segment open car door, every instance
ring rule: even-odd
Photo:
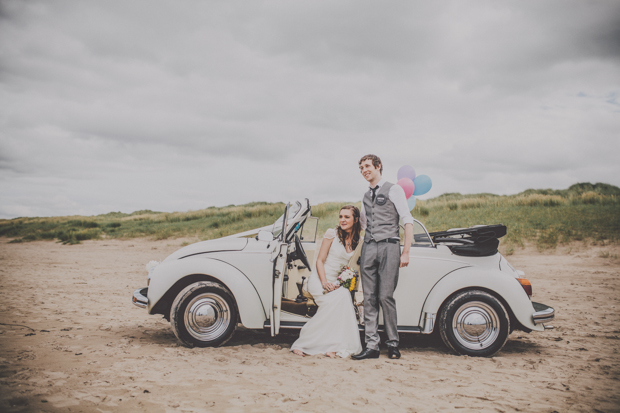
[[[280,325],[280,318],[282,291],[283,281],[285,276],[287,255],[288,245],[285,239],[290,203],[286,205],[284,213],[282,217],[282,227],[280,233],[279,243],[275,248],[272,254],[272,260],[274,264],[272,277],[273,281],[272,286],[272,305],[270,309],[270,331],[272,337],[279,333]],[[274,226],[279,223],[277,221]]]
[[[290,203],[286,205],[284,215],[274,225],[274,233],[276,233],[276,226],[281,225],[278,237],[278,245],[273,249],[271,260],[274,264],[273,269],[273,277],[272,304],[270,310],[270,324],[271,336],[279,335],[280,325],[280,317],[283,292],[283,284],[287,276],[288,268],[287,263],[289,259],[289,251],[295,254],[295,258],[302,253],[305,258],[301,245],[296,234],[310,214],[310,206],[307,198],[304,206],[299,202],[292,206]]]
[[[280,317],[283,285],[283,281],[286,275],[287,265],[286,267],[288,243],[281,243],[276,249],[277,256],[275,257],[273,275],[273,299],[270,316],[271,320],[271,336],[279,335],[280,323]]]

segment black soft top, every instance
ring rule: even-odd
[[[490,256],[498,253],[499,238],[506,236],[507,229],[505,225],[499,224],[494,225],[478,226],[468,228],[443,231],[429,233],[434,243],[453,244],[457,245],[447,245],[454,254],[464,256]]]

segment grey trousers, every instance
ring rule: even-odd
[[[375,350],[379,349],[380,340],[378,332],[379,312],[379,304],[383,311],[384,324],[388,339],[385,343],[389,346],[398,346],[399,338],[397,327],[397,316],[395,300],[393,296],[398,282],[400,262],[400,244],[371,241],[363,245],[361,255],[361,273],[364,302],[365,339],[366,347]]]

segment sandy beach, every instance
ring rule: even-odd
[[[0,411],[98,412],[131,411],[145,412],[350,411],[396,412],[465,411],[602,412],[620,411],[620,246],[575,243],[542,253],[533,248],[518,249],[508,259],[515,267],[524,271],[533,285],[534,299],[556,308],[555,330],[530,334],[514,331],[503,350],[491,359],[451,355],[441,343],[428,336],[401,335],[402,358],[357,361],[319,356],[300,358],[288,350],[298,334],[291,332],[272,339],[266,332],[239,329],[225,347],[204,349],[182,347],[162,316],[151,316],[130,303],[131,292],[146,285],[145,263],[162,259],[179,248],[184,240],[100,240],[69,246],[53,242],[7,244],[7,238],[0,241]]]

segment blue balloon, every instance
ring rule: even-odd
[[[427,194],[425,193],[429,192],[432,186],[432,182],[430,178],[426,175],[419,175],[421,176],[417,176],[414,180],[415,189],[413,195],[417,196]]]
[[[397,181],[403,178],[408,178],[412,180],[412,181],[415,179],[416,175],[414,168],[408,165],[406,165],[401,167],[398,171],[397,176]]]
[[[416,204],[416,200],[415,196],[411,196],[407,201],[408,205],[410,211],[413,210]]]

